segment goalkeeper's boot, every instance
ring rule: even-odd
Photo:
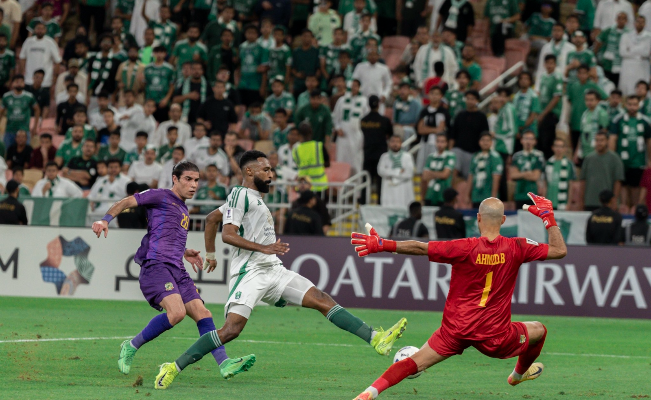
[[[135,355],[137,351],[137,349],[131,345],[130,340],[125,340],[121,345],[120,356],[118,360],[118,366],[121,373],[125,374],[129,374],[132,362]]]
[[[179,373],[175,363],[174,362],[170,363],[165,363],[160,366],[160,370],[155,380],[155,389],[167,389],[174,379]]]
[[[507,381],[511,386],[515,386],[522,382],[529,380],[537,379],[542,373],[545,366],[541,363],[533,363],[525,373],[523,374],[521,379],[517,380],[512,377],[510,374]]]
[[[370,343],[379,355],[389,355],[394,344],[396,340],[401,337],[406,328],[407,322],[407,318],[402,318],[394,325],[390,329],[385,331],[381,327],[377,332],[375,336]]]
[[[256,356],[252,354],[243,357],[232,359],[228,359],[222,362],[220,366],[220,372],[223,378],[227,380],[240,373],[248,371],[252,367],[256,360]]]
[[[359,395],[354,399],[352,400],[373,400],[374,398],[371,392],[365,391]]]

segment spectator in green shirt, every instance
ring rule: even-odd
[[[518,0],[488,0],[485,5],[484,16],[489,22],[491,41],[491,47],[494,55],[498,57],[504,55],[505,46],[505,42],[513,33],[515,23],[520,20],[520,10]]]
[[[599,100],[599,94],[593,90],[589,90],[585,92],[584,98],[586,109],[581,117],[579,145],[576,150],[574,160],[577,165],[581,166],[583,159],[594,151],[594,147],[595,137],[598,132],[609,127],[609,120],[608,113],[602,108],[598,106]]]
[[[625,179],[623,162],[618,155],[608,149],[608,132],[604,130],[598,132],[595,138],[595,151],[586,157],[583,163],[583,167],[580,172],[581,188],[579,199],[578,209],[583,209],[587,211],[592,211],[600,207],[599,193],[605,190],[609,190],[613,192],[615,198],[619,198],[621,188],[621,184]]]
[[[460,70],[467,70],[471,78],[469,90],[479,90],[481,82],[482,76],[482,70],[480,65],[476,62],[475,51],[475,47],[471,44],[466,44],[463,48],[462,52],[462,56],[459,62],[459,66]]]
[[[225,200],[227,196],[227,191],[225,187],[218,182],[218,180],[221,176],[219,170],[215,164],[208,164],[206,167],[206,185],[198,188],[194,198],[194,200]],[[217,208],[217,206],[204,205],[202,206],[194,206],[190,211],[191,214],[208,214]]]
[[[509,173],[510,177],[516,184],[514,196],[517,210],[522,209],[523,204],[532,204],[526,193],[538,193],[537,184],[540,178],[545,165],[544,157],[542,152],[535,149],[536,139],[534,132],[528,131],[522,135],[521,142],[523,149],[513,155]]]
[[[312,128],[312,140],[319,141],[329,145],[333,127],[332,117],[330,109],[322,103],[322,92],[315,88],[310,94],[309,104],[302,107],[297,110],[294,120],[299,121],[309,120],[309,122]]]
[[[240,82],[238,87],[242,103],[247,107],[254,102],[262,102],[266,93],[267,83],[267,72],[269,68],[269,51],[257,42],[258,34],[258,30],[256,26],[252,25],[247,25],[244,29],[246,41],[241,44],[239,52],[241,65],[240,68],[241,75]]]
[[[482,201],[489,197],[497,197],[501,177],[504,168],[502,158],[498,153],[491,149],[493,141],[489,132],[485,132],[480,136],[479,145],[482,150],[474,154],[472,160],[468,180],[470,192],[470,198],[473,208],[477,209]]]
[[[308,76],[313,75],[320,79],[320,69],[319,50],[312,45],[314,37],[311,31],[305,28],[301,36],[301,47],[294,50],[293,55],[292,73],[294,80],[293,92],[295,97],[296,97],[306,89],[305,82],[305,78]]]
[[[544,61],[545,73],[538,77],[540,90],[539,97],[541,111],[538,116],[539,140],[538,147],[544,154],[546,159],[551,157],[553,141],[556,135],[556,126],[558,123],[562,109],[563,83],[563,78],[561,74],[556,71],[557,59],[554,54],[546,54]]]
[[[584,95],[587,90],[593,90],[597,92],[600,99],[605,99],[607,96],[603,90],[593,81],[588,79],[589,75],[589,66],[583,65],[577,69],[577,80],[571,83],[567,87],[566,94],[571,107],[570,120],[570,130],[572,142],[572,151],[576,150],[581,131],[581,118],[586,108]]]
[[[552,10],[551,2],[544,1],[539,12],[533,13],[525,23],[525,24],[528,29],[528,33],[529,39],[536,48],[541,48],[551,37],[552,28],[556,22],[551,16]]]

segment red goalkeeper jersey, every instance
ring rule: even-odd
[[[545,260],[548,254],[548,244],[539,244],[527,238],[508,238],[499,236],[491,242],[486,237],[462,239],[444,242],[429,242],[428,255],[429,261],[452,264],[450,287],[443,314],[442,327],[451,335],[456,338],[481,341],[492,338],[505,332],[511,322],[511,301],[519,268],[522,263],[537,260]]]

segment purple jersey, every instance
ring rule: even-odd
[[[183,256],[186,248],[187,234],[189,223],[189,215],[187,206],[178,196],[168,189],[151,189],[134,195],[138,205],[146,208],[148,224],[147,231],[135,256],[135,261],[142,266],[146,260],[155,260],[172,264],[183,269]]]

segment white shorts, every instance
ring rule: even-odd
[[[229,297],[225,306],[225,316],[231,311],[248,318],[252,309],[260,302],[279,307],[283,307],[287,302],[301,306],[305,293],[315,284],[293,271],[286,269],[281,263],[267,268],[261,268],[232,277],[229,286]]]

